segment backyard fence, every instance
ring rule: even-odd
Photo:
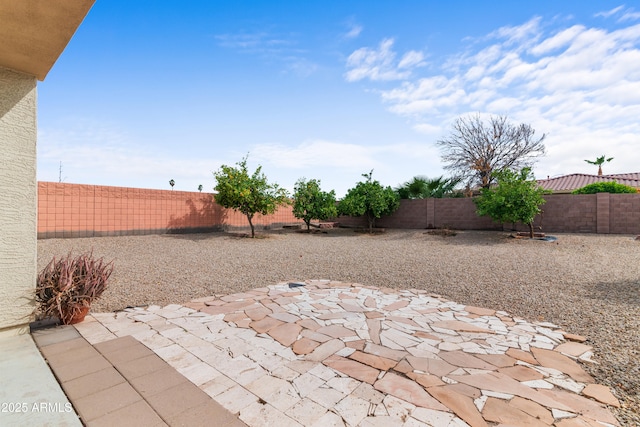
[[[226,209],[215,203],[212,194],[208,193],[145,189],[46,182],[38,182],[38,238],[88,237],[176,233],[187,233],[248,228],[247,217],[231,209]],[[253,220],[257,228],[274,227],[302,222],[293,216],[291,206],[280,207],[273,215],[263,216],[257,213]]]
[[[544,232],[569,233],[634,234],[640,234],[640,194],[619,194],[600,193],[588,195],[556,194],[544,195],[546,203],[541,206],[542,213],[535,218],[533,227]],[[510,230],[514,225],[497,223],[486,217],[479,217],[476,213],[476,208],[472,198],[440,198],[437,199],[401,200],[400,208],[392,215],[376,220],[376,226],[390,228],[449,228],[463,230]],[[355,226],[366,226],[366,218],[342,218],[338,219],[341,224]],[[529,230],[525,225],[516,224],[516,230]]]
[[[247,217],[232,210],[223,208],[216,203],[210,193],[187,192],[45,182],[38,182],[38,238],[79,237],[201,232],[248,228]],[[640,234],[640,194],[618,194],[600,193],[591,195],[553,194],[545,196],[547,203],[542,206],[543,214],[535,218],[534,225],[544,232],[623,234]],[[489,217],[477,217],[475,205],[471,198],[446,198],[440,199],[401,200],[400,208],[392,215],[382,218],[375,223],[379,227],[406,229],[447,228],[465,230],[494,230],[511,229],[512,225],[495,223]],[[259,228],[298,224],[303,222],[294,217],[290,206],[284,206],[269,216],[255,215],[254,224]],[[366,226],[366,218],[341,217],[335,220],[345,226]],[[518,229],[525,229],[521,224]]]

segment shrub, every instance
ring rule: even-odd
[[[296,182],[294,190],[293,214],[296,218],[303,219],[309,231],[311,219],[325,220],[329,218],[333,218],[337,216],[337,212],[335,194],[334,190],[327,192],[321,190],[319,180],[312,179],[308,181],[302,178]]]
[[[37,276],[35,298],[37,305],[37,313],[41,318],[57,316],[63,324],[69,324],[76,315],[89,307],[92,301],[100,297],[106,288],[108,280],[113,270],[113,262],[105,263],[102,258],[95,260],[92,253],[84,254],[74,257],[70,253],[64,258],[58,259],[54,258]]]
[[[340,215],[359,216],[366,215],[369,226],[369,232],[372,233],[375,225],[375,220],[384,215],[391,215],[400,205],[398,194],[390,187],[384,187],[376,180],[372,179],[373,170],[368,174],[361,174],[367,180],[358,182],[355,187],[348,190],[348,192],[338,205],[338,211]]]
[[[250,175],[247,166],[247,156],[234,167],[223,165],[214,174],[217,183],[214,189],[217,193],[214,198],[216,202],[225,208],[230,208],[240,212],[247,217],[251,230],[251,238],[255,237],[254,225],[252,221],[255,214],[269,215],[275,212],[278,206],[288,204],[287,192],[276,184],[268,184],[267,177],[261,171],[261,165],[256,169],[254,173]]]
[[[638,191],[636,188],[617,183],[616,181],[610,181],[608,182],[599,182],[590,184],[583,187],[572,192],[572,194],[585,194],[608,193],[637,193]]]
[[[521,222],[529,226],[531,239],[534,237],[533,222],[536,215],[541,212],[540,206],[546,202],[542,196],[547,192],[538,186],[529,168],[524,168],[518,172],[507,169],[503,169],[495,174],[498,182],[497,186],[481,189],[481,195],[473,200],[477,207],[477,214],[481,216],[489,216],[494,220],[502,223],[509,222]]]

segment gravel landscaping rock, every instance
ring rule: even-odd
[[[369,235],[346,229],[332,229],[310,234],[289,230],[262,232],[257,239],[244,238],[237,234],[221,233],[183,235],[160,235],[38,240],[38,268],[42,269],[53,257],[93,250],[94,255],[116,261],[109,287],[92,308],[92,312],[120,310],[128,306],[182,303],[201,297],[239,292],[288,280],[325,279],[402,289],[424,289],[460,303],[505,311],[531,321],[548,321],[561,326],[568,332],[588,337],[586,344],[593,346],[596,364],[586,363],[585,368],[599,383],[610,386],[623,407],[614,411],[623,425],[640,425],[640,241],[629,235],[600,235],[554,234],[559,239],[553,242],[510,238],[507,232],[458,231],[455,235],[428,234],[423,230],[388,230],[383,234]]]

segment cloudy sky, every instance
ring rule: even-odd
[[[492,1],[490,7],[478,1],[351,1],[347,2],[305,1],[135,1],[113,0],[97,2],[39,89],[38,180],[165,189],[174,178],[176,190],[195,191],[200,183],[209,192],[215,185],[212,172],[224,164],[233,165],[249,152],[249,167],[261,165],[269,180],[291,190],[299,177],[321,179],[322,187],[343,196],[370,169],[382,184],[394,187],[416,176],[446,176],[436,142],[449,134],[455,118],[472,114],[507,115],[513,123],[529,123],[544,140],[548,153],[533,166],[537,178],[573,173],[596,173],[598,168],[583,161],[605,155],[615,159],[603,167],[605,173],[640,172],[640,1],[626,3],[542,0],[534,2]]]

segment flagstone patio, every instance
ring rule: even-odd
[[[620,405],[608,387],[596,384],[580,364],[596,363],[584,338],[564,331],[549,323],[531,323],[504,312],[462,305],[419,290],[402,291],[324,280],[302,282],[283,283],[242,293],[198,299],[184,305],[152,306],[113,313],[96,313],[74,327],[95,347],[114,338],[132,336],[210,397],[249,426],[421,426],[482,426],[505,425],[534,426],[604,426],[620,425],[607,407]]]

